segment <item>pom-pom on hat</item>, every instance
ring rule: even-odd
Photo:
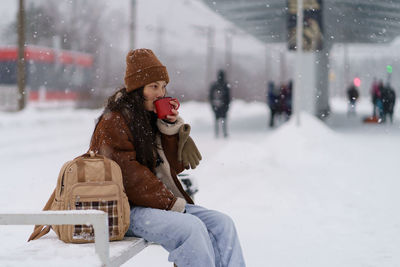
[[[144,86],[150,83],[158,81],[164,81],[169,82],[169,78],[168,73],[166,68],[158,59],[150,49],[135,49],[137,50],[132,50],[127,54],[126,61],[126,71],[124,80],[127,92],[130,92],[134,90]]]

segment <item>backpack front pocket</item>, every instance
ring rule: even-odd
[[[77,184],[71,191],[71,198],[70,207],[74,210],[100,210],[106,212],[108,215],[108,219],[109,239],[113,240],[117,239],[121,232],[118,225],[121,225],[122,219],[122,203],[120,203],[120,188],[112,182],[101,185],[94,185],[91,183],[85,183]],[[73,225],[71,228],[71,236],[73,241],[84,241],[89,242],[94,240],[94,230],[92,225]]]

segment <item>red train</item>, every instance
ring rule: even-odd
[[[87,94],[92,86],[93,58],[91,54],[67,50],[57,50],[49,47],[27,46],[25,49],[26,71],[26,87],[28,94],[28,101],[54,101],[77,100],[81,94]],[[3,98],[3,103],[10,91],[14,96],[17,91],[17,66],[18,50],[16,46],[8,46],[6,47],[0,47],[0,98]]]

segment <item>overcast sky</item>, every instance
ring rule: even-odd
[[[16,16],[16,8],[17,0],[1,0],[0,13],[0,27],[2,28]]]
[[[4,32],[3,31],[8,24],[17,16],[17,10],[18,0],[0,0],[1,1],[0,8],[0,32]],[[116,1],[106,1],[106,4],[112,8],[117,8],[121,10],[128,10],[130,0],[120,0]],[[32,2],[42,2],[42,0],[25,0],[25,6]]]

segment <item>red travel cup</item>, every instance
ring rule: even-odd
[[[178,109],[180,105],[179,100],[178,102],[177,98],[168,97],[164,97],[157,100],[154,103],[158,118],[161,119],[165,119],[167,115],[173,115],[172,111],[171,110],[176,108],[173,106],[175,105],[170,104],[170,101],[174,101],[178,103],[178,107],[176,109]]]

